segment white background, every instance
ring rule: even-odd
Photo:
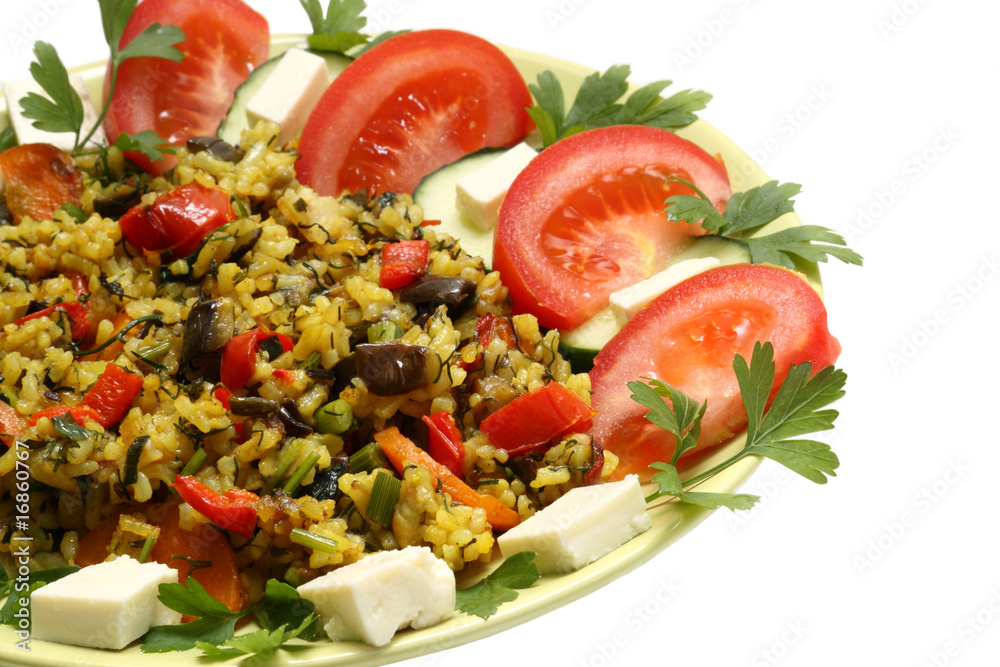
[[[771,177],[804,185],[796,207],[803,221],[838,229],[866,259],[864,268],[835,265],[823,269],[831,329],[845,348],[838,364],[849,373],[848,396],[838,405],[843,415],[828,440],[842,460],[838,476],[824,487],[796,478],[766,461],[743,490],[765,496],[759,509],[736,516],[722,509],[682,540],[641,568],[576,603],[493,638],[407,663],[414,665],[636,665],[838,665],[967,666],[995,664],[1000,653],[1000,540],[997,536],[995,473],[999,463],[997,365],[1000,232],[995,193],[999,53],[995,31],[1000,11],[993,2],[885,0],[809,3],[792,0],[720,0],[678,3],[619,0],[570,0],[482,2],[398,0],[368,3],[380,29],[448,27],[468,30],[495,41],[603,68],[616,63],[631,63],[635,82],[672,78],[678,88],[700,87],[716,96],[702,116],[756,157]],[[55,42],[66,63],[80,64],[104,57],[96,3],[90,0],[4,0],[0,41],[0,79],[25,77],[33,39]],[[305,31],[309,24],[295,0],[254,0],[249,3],[270,17],[272,33]]]

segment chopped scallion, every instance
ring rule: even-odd
[[[353,422],[353,414],[351,404],[343,399],[338,399],[324,405],[313,414],[316,431],[326,434],[342,434],[349,430]]]
[[[367,330],[368,343],[376,343],[387,342],[401,338],[405,332],[397,323],[387,320],[376,322],[369,326]]]
[[[337,549],[337,541],[300,528],[293,528],[290,535],[290,539],[292,542],[311,549],[328,553],[336,553]]]
[[[372,442],[363,447],[350,456],[349,465],[349,471],[352,473],[364,473],[371,472],[377,468],[388,468],[389,464],[385,455],[378,443]]]
[[[315,466],[320,458],[320,454],[314,451],[309,454],[303,462],[296,470],[283,487],[284,493],[292,494],[298,489],[303,479]]]
[[[273,491],[277,484],[286,474],[298,456],[304,444],[303,440],[297,438],[289,441],[282,450],[277,469],[274,475],[268,480],[263,489],[261,495],[269,495]]]
[[[146,537],[137,559],[139,563],[145,563],[148,559],[157,538],[157,535],[150,535]]]
[[[179,473],[186,476],[195,474],[200,468],[207,458],[208,454],[204,447],[196,450],[192,456]]]
[[[390,530],[395,507],[398,500],[401,485],[401,481],[393,475],[380,469],[375,478],[366,512],[366,516],[386,529]]]

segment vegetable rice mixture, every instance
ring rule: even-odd
[[[92,564],[123,553],[142,559],[185,554],[177,566],[233,609],[259,600],[270,577],[298,585],[373,552],[417,545],[429,547],[454,570],[492,559],[495,530],[528,517],[573,487],[606,479],[617,462],[587,437],[589,412],[552,446],[525,455],[499,448],[479,429],[484,420],[517,397],[551,384],[586,407],[591,384],[558,354],[558,332],[542,333],[533,315],[511,316],[505,286],[448,236],[437,234],[408,195],[320,197],[296,180],[294,147],[276,147],[277,125],[263,121],[244,134],[240,147],[197,139],[178,149],[179,165],[164,178],[131,172],[117,147],[64,165],[83,174],[79,210],[58,209],[53,218],[0,225],[0,409],[7,447],[0,461],[0,517],[14,516],[16,454],[23,444],[30,477],[32,569]],[[194,207],[222,193],[225,213],[168,248],[158,243],[172,206]],[[449,473],[424,468],[404,438],[372,438],[391,425],[485,498],[471,498],[448,484]],[[8,567],[19,526],[4,522],[0,550]]]

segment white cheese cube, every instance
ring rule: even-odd
[[[505,558],[522,551],[536,552],[534,561],[542,573],[563,573],[576,570],[598,559],[651,527],[651,519],[646,510],[646,502],[637,475],[628,475],[623,481],[574,488],[535,515],[498,537],[497,542]]]
[[[459,179],[456,184],[456,208],[485,231],[490,229],[497,224],[499,208],[512,182],[530,161],[538,154],[533,148],[522,142],[505,152],[476,171]]]
[[[721,264],[720,260],[714,257],[704,257],[685,260],[672,265],[666,269],[630,286],[611,294],[609,300],[621,324],[633,317],[654,299],[672,287],[691,277]]]
[[[383,646],[391,640],[396,631],[408,626],[418,629],[431,626],[450,616],[454,610],[456,598],[455,577],[449,567],[426,547],[408,547],[402,550],[379,552],[368,556],[357,562],[333,571],[297,588],[301,597],[311,601],[325,625],[324,629],[332,641],[359,640],[373,646]]]
[[[178,624],[182,615],[168,608],[157,599],[159,583],[178,583],[178,572],[160,563],[140,563],[126,555],[114,560],[85,567],[74,573],[31,592],[31,635],[37,639],[97,648],[121,649],[147,632],[152,626]]]
[[[3,85],[10,122],[20,145],[32,143],[49,143],[67,152],[73,151],[76,138],[72,132],[53,133],[40,130],[31,125],[34,121],[23,116],[20,100],[33,92],[48,98],[43,89],[32,79],[13,82],[7,82]],[[80,137],[81,140],[97,122],[97,113],[92,103],[83,78],[79,75],[70,75],[70,83],[80,95],[83,105],[84,119]],[[106,138],[103,129],[99,127],[89,141],[93,144],[105,144]]]
[[[247,103],[246,110],[248,122],[251,127],[260,120],[269,120],[278,124],[281,129],[278,139],[278,145],[285,145],[299,134],[312,110],[331,82],[325,60],[321,57],[293,47],[287,51],[264,83]]]

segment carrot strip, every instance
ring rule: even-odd
[[[436,461],[426,452],[415,445],[411,440],[400,433],[396,427],[390,427],[374,434],[374,438],[396,470],[402,474],[407,462],[421,466],[429,470],[434,478],[441,483],[442,488],[450,494],[454,500],[473,507],[479,507],[485,510],[489,522],[497,531],[505,531],[517,525],[520,521],[518,514],[493,496],[479,494],[440,463]]]

